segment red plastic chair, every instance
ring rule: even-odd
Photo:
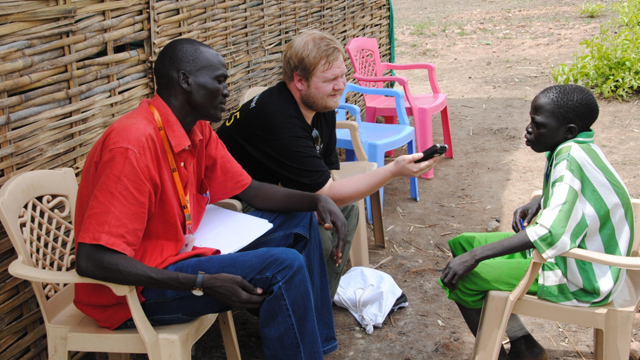
[[[407,114],[414,117],[414,125],[416,132],[416,140],[417,150],[421,152],[433,144],[432,130],[432,118],[433,114],[440,112],[442,121],[444,143],[448,145],[448,150],[444,156],[453,158],[453,148],[451,138],[446,94],[441,94],[435,75],[435,66],[429,63],[409,64],[401,65],[381,62],[376,38],[353,38],[348,42],[346,49],[354,69],[354,77],[361,86],[382,88],[384,82],[396,82],[403,87],[405,95],[405,105]],[[375,122],[377,116],[383,116],[386,123],[397,123],[397,116],[394,98],[380,95],[368,95],[364,94],[366,117],[365,122]],[[407,78],[400,76],[383,76],[385,70],[409,70],[412,69],[428,69],[428,77],[432,92],[431,94],[412,95],[409,88]],[[421,176],[424,178],[433,178],[433,169]],[[386,154],[393,155],[392,151]]]

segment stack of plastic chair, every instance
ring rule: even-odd
[[[441,93],[435,75],[435,66],[429,63],[409,64],[394,64],[381,62],[376,38],[354,38],[348,42],[346,49],[354,69],[354,77],[360,85],[368,87],[381,88],[388,82],[397,82],[403,89],[406,100],[406,113],[414,118],[417,146],[418,151],[423,151],[433,144],[432,125],[432,116],[439,112],[441,116],[444,142],[449,147],[445,156],[453,159],[453,148],[451,138],[446,94]],[[366,116],[365,121],[372,123],[376,122],[376,117],[382,115],[385,119],[385,123],[395,123],[398,115],[394,100],[377,94],[364,94]],[[414,69],[424,69],[428,71],[428,79],[432,93],[428,94],[412,95],[406,78],[401,76],[384,76],[386,70],[412,70]],[[432,169],[421,176],[424,178],[431,178],[435,175]]]

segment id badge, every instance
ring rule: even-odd
[[[195,241],[195,236],[192,234],[187,234],[185,235],[184,236],[184,244],[181,248],[179,252],[180,253],[191,251],[194,245]]]

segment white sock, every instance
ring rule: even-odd
[[[508,338],[512,341],[522,336],[530,334],[529,332],[517,314],[511,314],[507,324],[506,331]]]

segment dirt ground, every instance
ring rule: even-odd
[[[598,33],[599,26],[613,14],[609,7],[600,18],[592,19],[577,16],[583,0],[394,0],[397,63],[431,62],[435,64],[440,88],[448,97],[455,159],[443,159],[437,166],[433,180],[420,180],[420,202],[410,199],[408,180],[396,180],[385,187],[384,212],[387,248],[370,250],[370,264],[391,275],[408,297],[410,305],[387,318],[384,326],[367,335],[347,310],[334,306],[339,349],[325,359],[463,359],[471,356],[474,339],[462,320],[454,304],[445,298],[436,281],[449,256],[443,251],[449,238],[466,231],[485,231],[491,220],[502,220],[500,230],[509,231],[513,210],[527,201],[531,192],[541,186],[545,158],[525,146],[523,137],[531,99],[545,87],[551,85],[551,67],[571,61],[574,53],[581,50],[579,42]],[[640,109],[637,101],[622,102],[599,99],[601,110],[599,120],[595,123],[596,141],[625,181],[632,197],[640,197],[640,188],[638,143],[640,139]],[[530,318],[523,318],[533,335],[547,348],[551,359],[593,359],[591,329]],[[234,314],[244,359],[261,359],[262,355],[256,318],[242,310]],[[198,357],[202,359],[223,359],[219,330],[215,325],[197,345]],[[408,77],[414,93],[426,92],[428,85],[425,73],[402,73]],[[442,141],[439,118],[434,118],[435,142]]]

